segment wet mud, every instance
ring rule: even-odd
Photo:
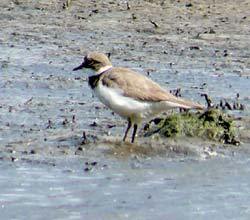
[[[84,217],[91,219],[98,219],[98,213],[105,219],[122,219],[136,217],[140,219],[151,219],[152,215],[162,219],[166,217],[181,219],[220,216],[222,220],[224,216],[217,208],[225,198],[239,197],[239,205],[228,210],[226,205],[221,207],[222,213],[229,213],[226,219],[237,217],[240,212],[245,217],[249,211],[245,194],[249,181],[246,177],[249,171],[248,161],[250,142],[250,95],[249,90],[250,64],[249,60],[250,4],[248,0],[228,1],[124,1],[43,0],[39,1],[23,0],[1,0],[0,6],[0,164],[2,175],[0,182],[1,189],[0,202],[1,215],[6,219],[10,218],[27,217],[24,213],[34,218],[41,216],[40,209],[47,207],[49,217],[55,219],[80,219]],[[103,105],[93,95],[87,84],[87,75],[83,72],[73,73],[72,69],[80,63],[84,55],[87,51],[99,51],[109,54],[113,65],[127,67],[146,75],[164,87],[175,92],[183,97],[207,105],[209,101],[204,98],[204,94],[225,111],[237,119],[236,125],[239,132],[240,146],[233,146],[194,137],[162,138],[144,137],[142,124],[135,144],[120,142],[127,123]],[[206,195],[210,198],[211,192],[218,195],[218,202],[214,201],[210,206],[205,202]],[[192,183],[197,186],[194,190],[191,184],[184,185],[190,178],[189,174],[194,177]],[[237,181],[232,179],[235,175],[240,179],[242,191],[238,192],[239,188]],[[178,205],[187,195],[191,199],[184,204]],[[109,203],[104,205],[99,202],[104,196]],[[88,207],[87,211],[79,210],[81,206]],[[137,192],[137,197],[133,201],[133,194]],[[163,190],[168,196],[161,197]],[[225,194],[220,190],[225,186]],[[33,206],[34,210],[28,209],[29,205]],[[110,209],[110,215],[104,211]],[[206,167],[200,170],[200,165]],[[206,189],[207,194],[201,193]],[[201,185],[194,181],[200,181]]]

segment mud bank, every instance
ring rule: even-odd
[[[43,0],[39,1],[23,0],[1,0],[0,5],[0,159],[1,174],[0,219],[39,218],[45,214],[40,211],[46,209],[46,217],[53,219],[99,219],[124,219],[128,218],[151,219],[156,217],[160,219],[173,218],[185,219],[204,218],[236,219],[240,215],[247,218],[249,213],[249,151],[250,142],[249,133],[250,100],[249,89],[250,64],[249,60],[250,8],[249,1],[150,1],[127,1]],[[206,93],[216,102],[231,103],[236,99],[245,106],[244,110],[230,110],[230,114],[238,118],[238,126],[242,143],[239,147],[228,147],[208,141],[182,138],[172,139],[150,139],[142,136],[142,130],[135,145],[120,142],[126,122],[114,114],[93,97],[88,87],[85,73],[73,73],[72,69],[80,63],[85,52],[94,50],[110,53],[113,65],[129,67],[148,76],[165,88],[172,90],[181,88],[182,97],[204,103],[204,98],[200,95]]]
[[[71,70],[79,62],[86,51],[97,50],[111,54],[111,59],[115,65],[128,66],[140,72],[147,74],[164,87],[171,89],[181,88],[182,94],[186,97],[198,101],[205,102],[200,93],[207,93],[216,101],[223,99],[229,101],[235,98],[239,93],[239,100],[246,106],[246,110],[242,112],[234,111],[241,116],[249,115],[249,94],[248,89],[249,81],[248,38],[249,28],[247,24],[249,18],[247,9],[249,5],[246,0],[237,4],[224,1],[217,2],[195,1],[190,4],[183,2],[137,1],[130,2],[80,1],[42,1],[38,2],[28,1],[1,1],[1,10],[1,87],[1,147],[3,152],[10,151],[30,153],[54,154],[50,152],[62,147],[67,152],[71,152],[71,146],[79,142],[83,132],[98,138],[107,135],[119,138],[123,130],[124,122],[118,116],[114,115],[94,98],[87,86],[85,75],[81,73],[74,75]]]

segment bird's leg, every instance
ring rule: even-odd
[[[133,131],[131,143],[134,143],[135,138],[138,126],[137,124],[134,124],[134,130]]]
[[[128,133],[130,129],[132,124],[130,118],[128,118],[128,124],[127,128],[125,132],[125,134],[123,138],[123,141],[125,141]]]

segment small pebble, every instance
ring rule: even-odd
[[[96,166],[97,164],[97,162],[96,161],[89,163],[93,166]]]
[[[36,152],[33,148],[30,152],[30,154],[36,154]]]
[[[86,172],[88,172],[92,169],[88,167],[84,168],[85,173]]]

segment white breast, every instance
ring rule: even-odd
[[[94,90],[95,95],[99,98],[101,102],[111,109],[116,113],[125,118],[131,117],[135,122],[139,123],[144,119],[149,119],[160,112],[170,109],[170,107],[165,103],[167,102],[153,102],[139,101],[134,99],[130,97],[123,96],[122,91],[118,89],[110,88],[106,86],[105,86],[101,84],[103,83],[99,82],[97,87]]]
[[[96,88],[95,87],[94,91],[96,95],[100,100],[103,103],[115,112],[121,116],[126,118],[131,117],[135,117],[139,119],[137,120],[144,118],[143,113],[147,112],[147,111],[149,107],[149,103],[145,102],[138,101],[129,97],[127,97],[123,96],[122,91],[118,89],[110,88],[102,85],[101,81]]]

